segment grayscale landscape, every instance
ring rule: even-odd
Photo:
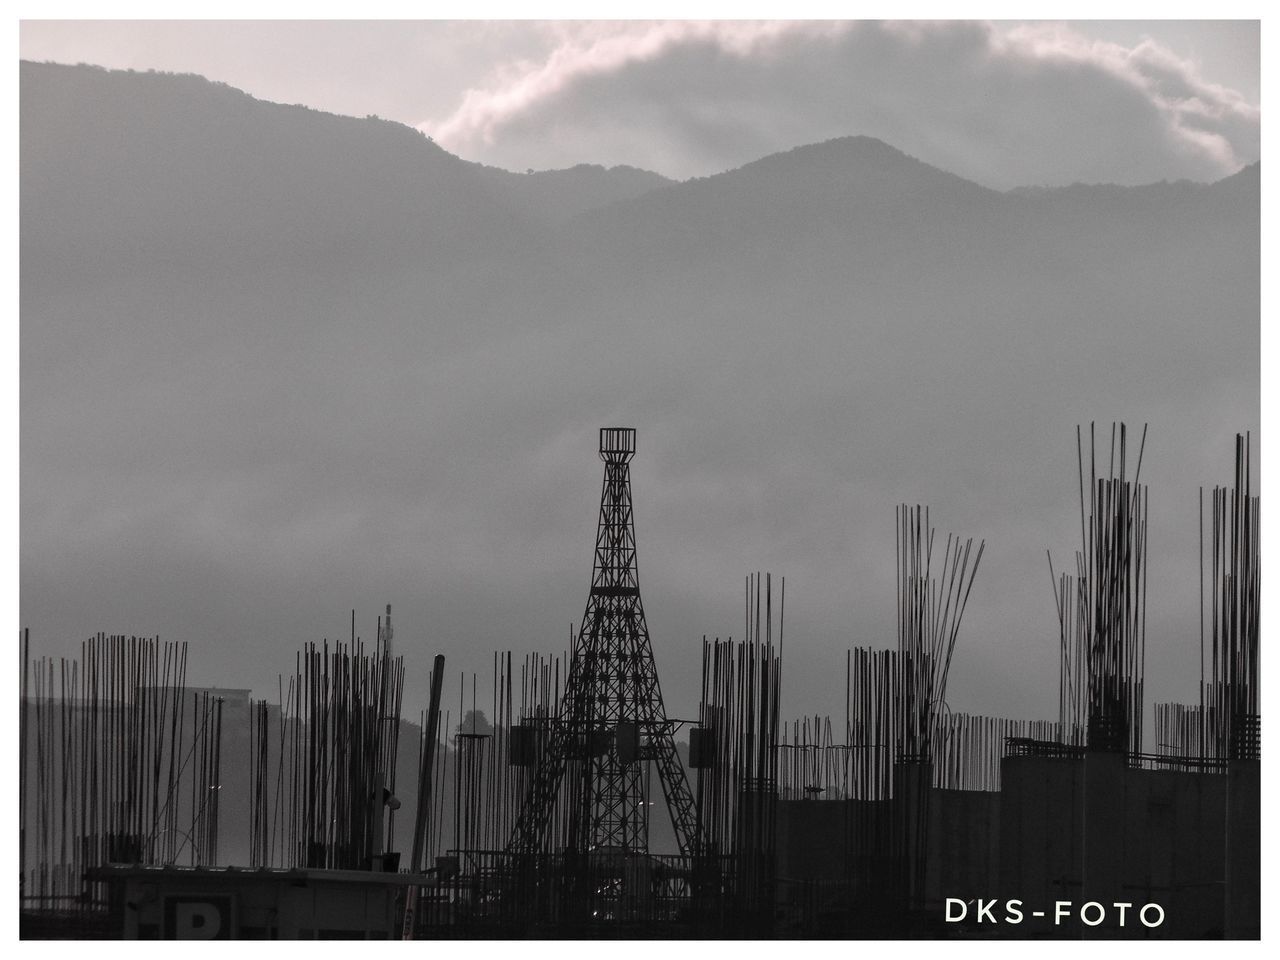
[[[1260,32],[1258,21],[58,21],[23,21],[20,69],[19,935],[24,939],[1257,939],[1261,933],[1260,502],[1261,295]]]
[[[521,175],[460,160],[407,126],[269,103],[200,77],[22,64],[21,614],[42,652],[70,651],[98,629],[190,640],[203,683],[270,691],[302,641],[345,634],[351,609],[368,618],[392,602],[410,672],[429,670],[429,650],[480,669],[494,649],[562,651],[585,601],[597,493],[596,428],[619,421],[639,429],[634,469],[640,569],[658,664],[673,715],[692,710],[700,637],[741,634],[743,577],[756,569],[787,577],[788,684],[837,709],[841,651],[851,644],[886,645],[893,639],[893,507],[927,502],[939,528],[988,541],[950,686],[954,704],[1027,717],[1050,713],[1057,627],[1046,549],[1065,570],[1079,537],[1075,426],[1150,423],[1141,476],[1151,485],[1150,688],[1169,698],[1193,694],[1198,658],[1197,488],[1223,482],[1234,432],[1259,428],[1259,165],[1216,181],[989,190],[864,136],[801,145],[714,176],[676,182],[634,168],[586,166]]]

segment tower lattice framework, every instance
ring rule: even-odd
[[[574,645],[567,683],[550,741],[535,770],[509,845],[514,852],[541,851],[558,800],[562,806],[565,850],[573,852],[607,849],[647,853],[648,837],[644,763],[650,760],[656,769],[682,854],[696,853],[698,832],[693,798],[672,737],[676,725],[666,717],[638,584],[629,464],[635,452],[634,428],[601,428],[599,453],[605,467],[590,595]]]

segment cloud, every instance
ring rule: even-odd
[[[1000,25],[976,22],[821,23],[808,22],[564,24],[545,58],[506,63],[485,86],[469,89],[452,115],[418,125],[445,147],[467,158],[516,169],[566,166],[581,162],[627,163],[679,177],[709,175],[802,143],[855,133],[879,137],[931,163],[994,187],[1100,181],[1134,183],[1183,178],[1210,180],[1228,175],[1259,156],[1260,110],[1238,92],[1203,78],[1198,67],[1148,37],[1131,46],[1091,39],[1063,24]]]

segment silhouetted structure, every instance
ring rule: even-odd
[[[599,452],[605,466],[590,596],[575,645],[559,721],[538,766],[509,847],[514,853],[543,850],[543,836],[560,792],[568,785],[566,831],[560,845],[571,858],[600,849],[640,855],[648,851],[647,803],[641,784],[641,757],[655,761],[682,853],[695,852],[698,842],[694,805],[672,735],[673,725],[666,717],[639,589],[629,464],[635,452],[634,428],[601,428]]]
[[[1057,719],[1030,721],[951,713],[946,704],[947,677],[984,544],[949,536],[939,560],[925,507],[897,510],[898,637],[895,649],[847,651],[845,731],[823,716],[781,721],[785,580],[775,609],[771,575],[747,577],[742,639],[702,640],[700,708],[682,759],[662,701],[639,593],[628,465],[635,451],[634,430],[607,427],[599,437],[605,471],[590,598],[571,650],[560,657],[494,655],[491,700],[482,704],[477,676],[459,676],[456,725],[442,706],[443,660],[437,659],[413,768],[399,782],[418,784],[409,870],[397,871],[394,820],[402,665],[389,655],[390,611],[371,656],[359,642],[304,651],[277,707],[235,698],[248,713],[249,870],[216,868],[222,771],[231,768],[220,734],[225,697],[184,693],[185,653],[147,641],[98,638],[79,664],[39,664],[23,673],[23,935],[298,937],[1140,937],[1257,938],[1260,918],[1259,500],[1249,489],[1249,440],[1237,437],[1234,489],[1214,489],[1208,554],[1209,650],[1199,705],[1155,704],[1155,752],[1143,752],[1147,490],[1126,472],[1126,428],[1116,426],[1105,472],[1091,442],[1087,485],[1081,432],[1077,436],[1081,534],[1075,574],[1054,579],[1060,684]],[[653,769],[670,808],[676,856],[650,852]],[[184,739],[179,719],[191,714],[200,735]]]

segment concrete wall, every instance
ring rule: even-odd
[[[1080,803],[1083,785],[1083,769],[1079,762],[1063,758],[1009,757],[1002,762],[1001,776],[1002,790],[998,826],[999,861],[997,887],[991,896],[1020,899],[1027,903],[1050,904],[1059,899],[1076,900],[1080,895],[1083,830],[1083,813]]]
[[[848,801],[780,800],[777,806],[777,874],[779,878],[794,880],[836,882],[845,880],[846,854],[850,813]]]
[[[968,922],[945,927],[959,935],[1158,938],[1257,938],[1259,927],[1260,792],[1255,765],[1235,764],[1231,774],[1190,770],[1131,769],[1122,755],[1093,753],[1082,758],[1010,757],[1003,760],[1001,793],[931,790],[928,799],[928,842],[924,916],[943,918],[947,897],[967,902]],[[799,800],[778,803],[778,877],[802,883],[834,885],[855,881],[845,898],[874,898],[877,876],[887,883],[896,851],[890,802]],[[998,902],[997,922],[974,923],[977,899]],[[1097,925],[1080,922],[1080,907],[1094,901],[1106,911]],[[1007,900],[1020,900],[1021,921],[1008,923]],[[1159,926],[1144,926],[1138,912],[1147,904],[1156,904],[1144,915]],[[1067,903],[1065,915],[1055,924],[1055,906]],[[1129,904],[1122,928],[1118,904]],[[1096,920],[1100,913],[1092,906],[1086,916]]]
[[[1001,794],[982,791],[932,790],[929,799],[928,862],[925,891],[927,907],[940,910],[947,896],[976,896],[975,891],[993,891],[998,887],[999,869]]]
[[[1199,774],[1181,771],[1130,771],[1127,779],[1125,817],[1123,891],[1127,899],[1161,903],[1168,915],[1166,936],[1197,938],[1222,936],[1224,932],[1226,777],[1219,774]]]

